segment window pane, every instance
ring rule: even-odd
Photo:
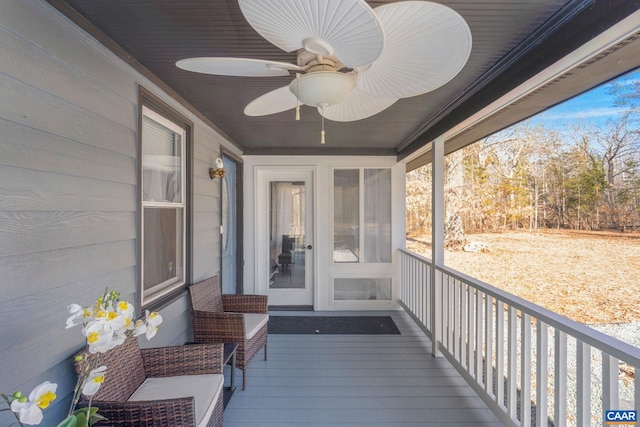
[[[363,262],[376,263],[391,263],[391,173],[390,169],[364,169],[364,207]]]
[[[229,176],[227,174],[222,181],[222,210],[221,214],[222,230],[222,250],[226,251],[229,244],[229,240],[230,236],[229,234],[230,214],[230,195],[228,185]]]
[[[391,298],[391,278],[334,278],[334,285],[333,299],[336,301],[343,301],[348,300],[352,301],[371,300],[378,300],[389,301]]]
[[[143,287],[145,298],[151,297],[156,293],[177,282],[181,282],[183,275],[183,263],[182,259],[183,247],[183,208],[166,208],[144,207],[144,282]]]
[[[182,151],[182,135],[143,115],[142,131],[143,135],[143,201],[182,203],[181,185],[182,173],[181,169],[182,161],[181,157]]]
[[[352,169],[348,170],[334,170],[334,237],[333,261],[337,263],[342,262],[359,262],[359,256],[359,169]]]

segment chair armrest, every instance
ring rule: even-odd
[[[143,427],[159,427],[196,426],[195,405],[195,401],[194,397],[179,398],[149,401],[128,401],[124,402],[112,401],[93,401],[91,406],[99,408],[98,412],[108,420],[98,425],[113,426],[129,426],[133,425]]]
[[[243,313],[223,313],[194,310],[192,313],[192,319],[194,335],[194,341],[197,343],[227,343],[231,342],[240,343],[244,341],[246,334],[245,330],[244,317]]]
[[[191,375],[206,374],[222,374],[223,344],[201,344],[199,345],[187,345],[168,347],[141,349],[141,353],[146,377],[161,377]]]
[[[221,296],[225,313],[226,312],[249,313],[262,313],[266,314],[268,311],[268,297],[265,295],[255,295],[233,294],[225,294]]]

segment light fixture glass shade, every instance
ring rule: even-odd
[[[307,105],[315,107],[327,106],[337,104],[347,97],[352,90],[355,84],[355,80],[351,76],[341,73],[333,71],[319,71],[302,75],[293,80],[289,86],[290,91],[299,99],[301,103]]]

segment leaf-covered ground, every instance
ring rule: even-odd
[[[579,322],[590,324],[640,322],[640,233],[629,233],[553,231],[537,231],[533,233],[521,232],[475,234],[467,235],[467,241],[487,243],[490,251],[477,253],[458,251],[445,251],[445,264],[450,267]],[[430,236],[414,235],[407,238],[407,248],[430,258]]]

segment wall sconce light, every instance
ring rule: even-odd
[[[224,177],[226,171],[225,171],[223,162],[221,158],[217,158],[215,161],[215,168],[213,167],[209,169],[209,174],[211,179],[220,178]]]

